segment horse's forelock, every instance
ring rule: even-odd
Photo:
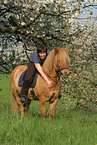
[[[69,63],[70,58],[69,60],[69,56],[67,52],[67,48],[62,48],[58,47],[54,49],[56,50],[55,53],[56,51],[55,56],[55,62],[56,66],[59,61],[62,65],[65,65],[68,61]]]

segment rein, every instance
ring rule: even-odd
[[[58,67],[57,65],[58,70],[57,68],[56,73],[59,75],[57,75],[53,77],[52,77],[48,74],[46,73],[49,78],[54,82],[57,84],[58,80],[57,82],[52,78],[60,77],[62,74],[61,70],[66,69],[68,69],[68,67],[64,67],[60,69],[59,65]]]

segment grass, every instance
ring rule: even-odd
[[[4,75],[0,75],[0,88],[3,88],[0,92],[0,145],[51,145],[96,145],[97,143],[97,114],[94,112],[86,112],[83,110],[76,110],[71,107],[67,110],[66,109],[65,100],[61,99],[58,103],[56,107],[56,111],[54,119],[52,120],[49,119],[49,113],[48,108],[49,106],[47,102],[47,116],[45,120],[44,121],[41,117],[40,108],[39,102],[32,102],[28,113],[27,115],[26,113],[24,118],[21,117],[20,113],[19,113],[14,116],[11,112],[10,90],[10,87],[9,76]]]

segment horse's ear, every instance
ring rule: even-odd
[[[54,49],[55,55],[59,52],[58,47]]]

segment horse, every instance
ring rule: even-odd
[[[67,51],[67,48],[65,48],[57,47],[53,49],[47,57],[42,67],[42,68],[44,72],[48,78],[50,80],[53,82],[53,86],[49,88],[46,82],[39,73],[38,75],[35,87],[34,86],[33,90],[35,94],[38,98],[40,104],[41,114],[41,115],[44,119],[46,116],[46,102],[49,102],[50,108],[49,106],[50,111],[50,115],[49,113],[50,118],[53,118],[55,114],[55,108],[57,103],[60,98],[59,95],[60,97],[61,88],[60,77],[63,73],[64,77],[68,75],[69,74],[69,70],[67,66],[67,64],[70,60],[70,58]],[[20,102],[20,97],[19,95],[22,87],[19,86],[18,83],[20,77],[23,72],[27,69],[27,65],[19,65],[21,66],[17,66],[12,72],[10,76],[11,90],[11,107],[12,111],[14,114],[18,112],[16,111],[20,111],[22,116],[24,116],[24,112],[28,110],[32,100],[36,100],[32,97],[31,92],[32,88],[29,88],[27,98],[28,96],[28,98],[27,102],[23,104],[23,103]]]

